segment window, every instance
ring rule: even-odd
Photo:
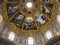
[[[33,37],[29,37],[28,40],[28,45],[33,45],[34,43]]]
[[[0,23],[2,23],[3,18],[1,14],[0,17]]]
[[[53,37],[52,32],[48,31],[47,30],[46,35],[47,39],[51,39]]]
[[[12,41],[14,41],[15,33],[11,32],[10,32],[8,40],[9,39]]]
[[[57,15],[57,22],[60,23],[60,15]]]

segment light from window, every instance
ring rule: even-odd
[[[9,39],[12,41],[14,41],[15,33],[11,32],[10,32],[8,40]]]
[[[60,15],[57,15],[57,22],[60,23]]]
[[[47,31],[46,34],[47,39],[51,39],[53,37],[51,32],[49,31]]]
[[[1,23],[3,19],[2,15],[0,15],[0,23]]]
[[[33,37],[29,37],[28,40],[28,45],[33,45],[34,43]]]

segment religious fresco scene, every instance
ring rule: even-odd
[[[60,0],[0,0],[0,45],[60,45]]]

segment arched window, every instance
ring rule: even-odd
[[[48,31],[46,33],[46,37],[47,39],[51,39],[53,36],[52,32]]]
[[[33,37],[28,37],[28,45],[33,45],[34,44],[34,40]]]
[[[15,33],[14,32],[10,32],[9,37],[8,39],[12,41],[14,41]]]
[[[57,15],[57,22],[60,23],[60,15]]]

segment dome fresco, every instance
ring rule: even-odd
[[[0,2],[0,45],[60,45],[60,0],[0,0],[1,4]]]
[[[1,9],[4,9],[2,10],[6,12],[3,13],[3,17],[6,22],[4,22],[8,25],[6,26],[9,26],[13,31],[16,30],[16,32],[21,32],[21,33],[25,32],[23,33],[28,32],[26,33],[31,32],[35,32],[33,33],[44,31],[49,28],[54,24],[55,20],[54,20],[56,17],[57,6],[58,8],[57,3],[57,1],[55,4],[55,1],[49,0],[44,0],[46,1],[42,0],[20,0],[16,1],[12,0],[13,1],[10,0],[6,0],[8,1],[3,1],[6,3],[3,3],[2,7],[6,7]],[[50,23],[50,27],[49,25]],[[28,30],[28,31],[27,32],[27,30]]]

